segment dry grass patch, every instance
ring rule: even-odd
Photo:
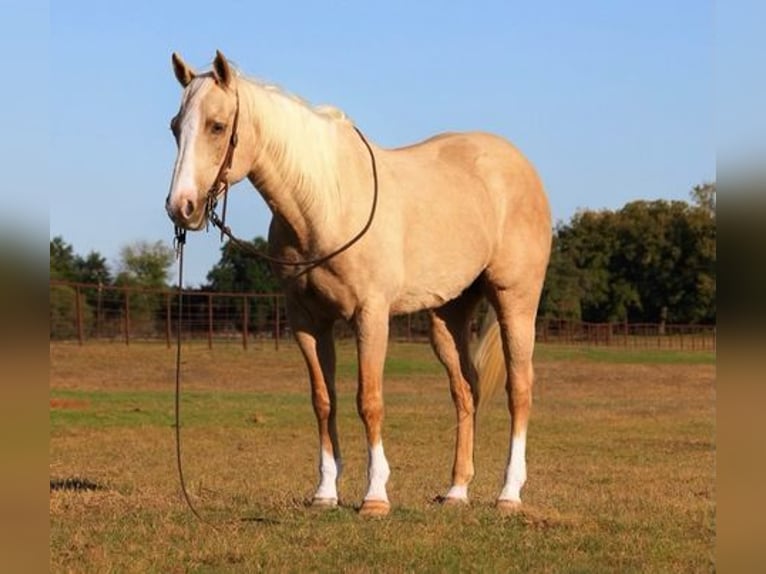
[[[55,490],[50,495],[51,571],[104,572],[379,571],[508,571],[525,572],[702,571],[711,570],[715,529],[715,484],[714,367],[708,364],[618,364],[541,357],[528,447],[529,477],[523,509],[507,517],[494,510],[508,447],[508,416],[501,397],[490,403],[479,418],[472,502],[467,508],[445,508],[433,502],[448,486],[454,436],[454,413],[445,379],[426,345],[392,345],[386,384],[386,449],[392,469],[389,493],[394,507],[387,520],[362,520],[356,512],[365,488],[366,449],[354,402],[353,349],[345,344],[339,347],[339,422],[345,465],[338,510],[315,512],[306,507],[316,481],[316,430],[301,358],[292,346],[277,353],[268,347],[252,349],[191,347],[185,354],[183,418],[184,464],[192,498],[215,528],[197,522],[180,500],[175,466],[172,421],[172,352],[159,345],[51,345],[51,398],[55,405],[82,404],[88,408],[51,408],[50,480],[78,477],[105,487],[95,491]]]

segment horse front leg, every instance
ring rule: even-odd
[[[318,426],[319,444],[319,483],[312,501],[312,506],[320,508],[335,508],[338,503],[338,494],[337,485],[342,469],[342,460],[338,437],[336,418],[337,402],[335,384],[335,352],[331,323],[320,328],[308,328],[305,322],[295,320],[293,327],[297,343],[302,352],[308,368],[311,386],[312,402]]]
[[[382,389],[383,370],[388,340],[388,310],[384,308],[371,309],[367,308],[357,313],[355,320],[358,361],[358,378],[357,409],[365,428],[368,447],[368,488],[359,513],[365,516],[384,516],[388,514],[390,507],[386,489],[386,484],[390,474],[390,468],[384,453],[382,437],[382,425],[384,411]]]

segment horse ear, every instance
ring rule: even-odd
[[[227,87],[231,85],[233,78],[232,70],[227,60],[220,50],[217,50],[213,65],[213,71],[216,81],[223,86]]]
[[[172,62],[175,75],[182,87],[187,87],[196,74],[182,59],[175,51],[172,55]]]

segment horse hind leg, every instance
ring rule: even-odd
[[[451,395],[455,405],[457,421],[455,451],[452,472],[452,484],[444,499],[445,504],[468,503],[468,487],[474,475],[474,464],[473,455],[474,443],[476,399],[476,372],[471,359],[469,350],[470,334],[470,320],[481,293],[470,289],[458,298],[437,309],[431,311],[431,342],[437,356],[446,369],[449,378]]]
[[[492,293],[490,299],[496,312],[506,365],[506,387],[509,411],[511,416],[510,445],[503,487],[497,500],[497,507],[502,510],[512,510],[518,508],[521,503],[520,492],[527,478],[526,461],[526,439],[532,401],[532,390],[534,375],[532,361],[535,337],[535,324],[537,305],[537,298],[531,291],[521,295],[510,290],[497,290]]]

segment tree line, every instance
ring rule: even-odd
[[[691,190],[689,201],[647,200],[632,201],[618,210],[580,210],[567,223],[559,222],[554,229],[551,258],[538,312],[541,318],[593,322],[714,324],[716,320],[716,222],[715,183],[705,183]],[[164,242],[139,242],[123,247],[115,269],[95,250],[82,257],[60,235],[50,240],[50,279],[109,287],[167,288],[174,259],[173,250]],[[273,293],[279,291],[279,284],[266,263],[249,256],[234,244],[225,243],[221,249],[221,259],[208,271],[206,282],[195,291],[237,293]],[[132,294],[130,304],[135,316],[143,316],[149,324],[160,307],[160,299],[150,294]],[[51,318],[71,312],[72,300],[71,288],[59,284],[51,289]],[[79,303],[93,313],[109,313],[97,291],[89,290]],[[218,313],[242,313],[240,302],[230,301]],[[251,243],[256,249],[266,250],[266,239],[257,237]],[[270,306],[261,304],[257,311],[259,315],[274,313]],[[112,301],[111,306],[120,307],[124,302]]]
[[[116,330],[123,319],[126,306],[131,308],[135,326],[148,333],[154,331],[158,312],[162,305],[162,300],[156,292],[131,291],[131,288],[162,289],[166,287],[174,257],[173,250],[160,241],[153,243],[142,241],[122,247],[115,271],[107,262],[105,257],[95,250],[84,256],[75,253],[74,248],[59,235],[50,240],[50,279],[55,282],[51,286],[49,296],[49,317],[51,338],[68,338],[74,335],[75,327],[71,319],[79,314],[88,330],[94,326],[117,325]],[[87,284],[93,288],[83,289],[73,287],[70,283]]]
[[[541,317],[598,322],[701,324],[714,324],[716,320],[716,190],[714,182],[695,186],[690,195],[690,202],[659,200],[630,202],[618,210],[583,210],[574,215],[568,223],[557,225],[554,231],[552,252],[539,311]]]

